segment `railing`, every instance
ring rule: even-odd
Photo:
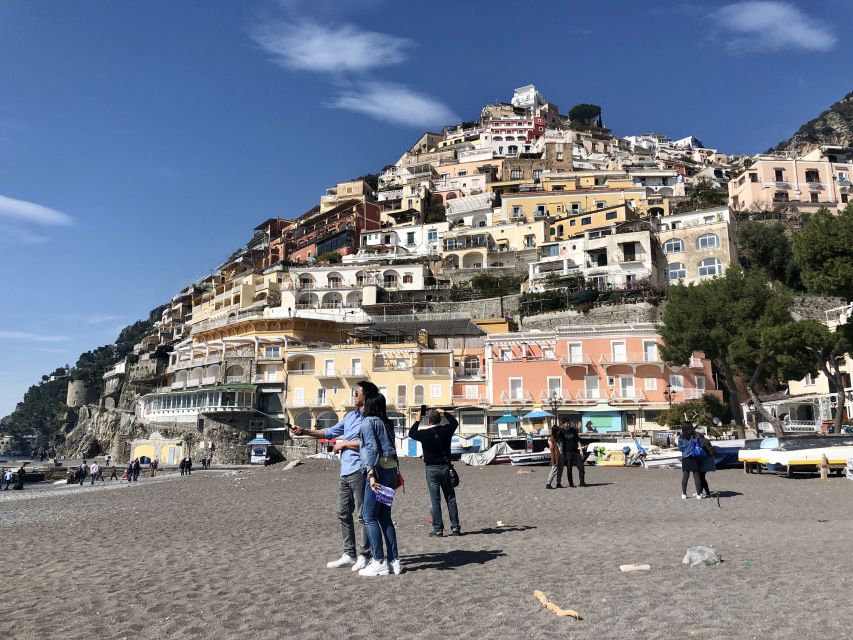
[[[212,385],[216,383],[216,376],[208,376],[202,378],[202,384],[203,386]]]
[[[648,398],[643,391],[635,389],[626,390],[622,389],[614,389],[610,394],[610,398],[611,402],[621,403],[619,402],[630,403],[647,402]]]
[[[560,394],[556,395],[550,394],[544,390],[539,393],[539,401],[545,404],[549,403],[556,398],[560,405],[572,402],[572,397],[570,392],[566,390],[561,390]]]
[[[681,393],[684,399],[687,400],[698,399],[702,397],[707,391],[706,389],[686,388],[685,389],[677,390],[673,389],[673,393]]]
[[[315,375],[315,369],[287,369],[288,375],[294,376],[299,375]]]
[[[364,377],[368,377],[367,372],[361,369],[344,369],[339,372],[342,377],[347,378]]]
[[[331,406],[331,402],[327,399],[312,398],[310,399],[295,400],[289,399],[285,405],[289,408],[322,408]]]
[[[395,363],[388,364],[381,364],[373,366],[373,371],[376,372],[404,371],[409,371],[409,366],[407,362],[405,365],[398,365]]]
[[[596,402],[602,399],[602,395],[599,389],[581,389],[575,396],[575,401],[579,403],[590,402]]]
[[[472,398],[465,395],[453,395],[452,398],[453,404],[477,404],[484,403],[488,400],[485,395],[478,395]],[[415,402],[417,404],[423,404]]]
[[[253,376],[252,381],[254,383],[277,382],[284,382],[285,379],[284,372],[279,372],[274,374],[260,374]]]
[[[691,357],[688,364],[688,368],[694,368],[703,369],[704,367],[703,359],[695,357]]]
[[[239,312],[234,316],[217,320],[204,322],[193,326],[191,330],[191,334],[195,334],[198,332],[223,326],[254,317],[263,317],[263,310],[252,309]]]
[[[529,403],[533,401],[531,393],[525,390],[512,392],[508,391],[502,391],[499,397],[502,404],[507,404],[519,402],[522,403]]]
[[[627,364],[640,364],[642,363],[657,364],[663,363],[658,354],[651,355],[644,352],[631,352],[623,354],[607,354],[603,355],[599,358],[599,362],[606,365]]]
[[[451,367],[413,367],[413,373],[415,377],[437,377],[450,376],[451,372]]]
[[[193,379],[188,379],[186,382],[186,388],[196,387],[200,386],[200,379],[198,378],[191,378]]]
[[[807,184],[809,189],[816,190],[822,190],[826,188],[826,184],[819,182],[808,182]]]
[[[233,384],[239,383],[243,382],[244,379],[242,375],[233,375],[231,376],[226,376],[225,381],[226,383]]]
[[[332,369],[326,369],[322,370],[318,370],[315,375],[316,378],[321,379],[326,379],[339,378],[340,374],[336,370]]]
[[[821,422],[807,421],[789,420],[791,421],[783,421],[781,424],[783,431],[794,432],[821,432]]]
[[[407,403],[407,398],[404,396],[398,396],[395,403],[395,406],[400,407],[404,407],[408,406]]]
[[[562,367],[579,366],[587,367],[593,364],[591,357],[586,354],[582,354],[579,358],[568,355],[560,357],[560,363]]]
[[[176,381],[171,383],[171,389],[181,389],[185,388],[187,382],[183,381]]]

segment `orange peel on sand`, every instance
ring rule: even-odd
[[[549,611],[559,617],[571,617],[582,621],[582,616],[577,611],[571,610],[563,609],[551,602],[545,594],[541,591],[535,590],[532,595]]]

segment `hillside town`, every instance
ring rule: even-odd
[[[97,399],[82,381],[69,383],[68,407],[95,406],[134,424],[116,456],[159,458],[170,465],[191,452],[242,461],[251,437],[278,447],[290,439],[286,425],[317,429],[334,425],[353,405],[353,386],[361,379],[373,381],[387,398],[401,439],[422,404],[457,409],[463,447],[474,438],[515,437],[525,432],[518,418],[537,406],[601,433],[647,433],[667,429],[657,419],[672,404],[709,395],[724,399],[709,359],[698,350],[683,364],[663,361],[658,308],[668,285],[698,283],[723,275],[737,259],[734,228],[739,219],[774,213],[782,202],[793,211],[840,210],[848,204],[853,158],[849,149],[823,146],[799,158],[785,153],[734,158],[691,137],[675,140],[653,133],[618,137],[602,125],[600,109],[580,104],[567,115],[530,85],[516,89],[510,102],[485,105],[479,119],[427,132],[382,171],[331,185],[308,212],[261,220],[246,243],[209,275],[188,284],[165,307],[154,331],[105,375],[103,395]],[[799,380],[810,400],[797,404],[782,398],[777,416],[809,429],[832,417],[827,380]],[[837,322],[848,310],[841,308],[826,313],[827,322]],[[745,405],[729,409],[747,417]]]

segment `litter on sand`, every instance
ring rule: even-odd
[[[624,573],[646,571],[650,571],[652,567],[648,564],[626,564],[619,567],[620,571]]]
[[[551,602],[543,592],[536,589],[533,593],[534,597],[549,611],[559,617],[571,617],[581,621],[582,619],[581,615],[576,611],[563,609]]]

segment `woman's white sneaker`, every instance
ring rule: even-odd
[[[403,572],[402,567],[399,558],[396,559],[389,562],[389,569],[391,574],[399,575]]]
[[[359,555],[356,561],[353,565],[351,569],[354,572],[359,571],[367,566],[369,562],[369,558],[364,555]]]
[[[356,560],[354,557],[347,554],[343,554],[338,560],[328,562],[326,566],[329,568],[338,568],[349,567],[355,564]]]
[[[359,571],[357,575],[370,577],[375,576],[380,576],[389,575],[389,569],[385,560],[379,561],[374,559],[369,562],[367,566]]]

